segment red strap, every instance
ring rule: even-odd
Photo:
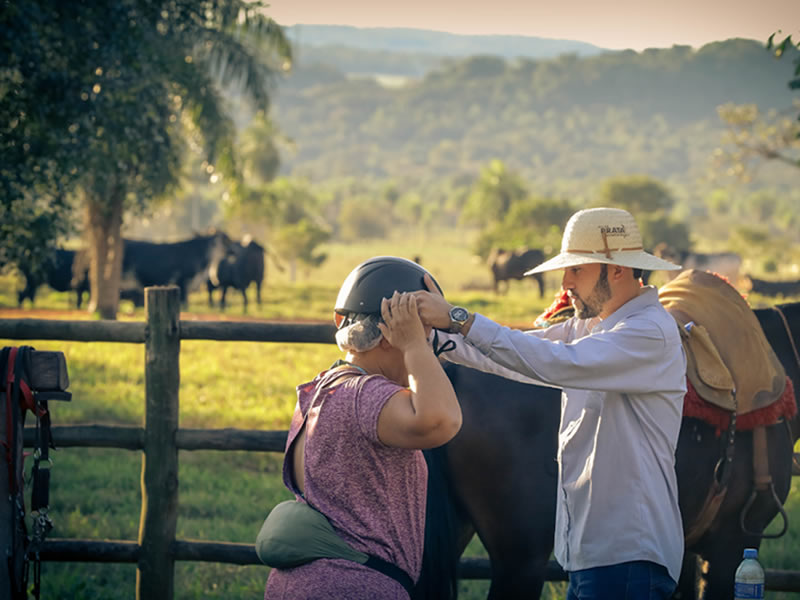
[[[24,378],[20,378],[19,387],[21,392],[20,405],[23,413],[26,409],[35,414],[37,413],[33,394],[28,384]],[[11,351],[11,357],[9,361],[10,369],[10,381],[14,382],[14,369],[13,369],[18,348],[14,347]]]
[[[13,494],[17,491],[16,465],[13,464],[13,451],[14,429],[12,404],[13,400],[13,385],[16,381],[15,373],[16,361],[18,353],[18,347],[11,347],[8,356],[6,375],[6,442],[4,442],[9,481],[9,492]],[[18,382],[21,395],[19,400],[21,416],[26,409],[41,417],[46,411],[37,409],[32,391],[22,376]]]
[[[23,377],[19,382],[19,386],[21,393],[20,404],[22,411],[28,410],[40,417],[44,415],[45,410],[37,410],[33,394],[28,384]],[[8,364],[9,366],[7,376],[8,389],[11,389],[11,385],[15,380],[15,362],[18,351],[18,347],[12,347],[10,352]]]

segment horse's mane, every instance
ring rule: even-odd
[[[465,522],[469,521],[466,511],[454,492],[447,463],[447,445],[424,451],[428,469],[428,479],[425,534],[423,560],[420,578],[412,595],[413,600],[455,600],[458,595],[458,573],[460,557],[460,537],[462,533],[461,528]],[[448,376],[454,384],[458,374],[457,365],[445,362],[443,366]]]
[[[412,598],[417,599],[453,600],[457,598],[457,584],[459,557],[457,546],[459,517],[456,507],[457,502],[451,490],[446,462],[446,451],[444,446],[424,451],[428,467],[428,480],[425,537],[422,568],[419,581],[416,586]]]

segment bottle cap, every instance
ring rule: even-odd
[[[744,550],[744,557],[745,559],[750,558],[757,558],[758,554],[758,550],[754,548],[747,548],[745,549]]]

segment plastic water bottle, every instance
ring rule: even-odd
[[[744,551],[744,558],[737,569],[735,574],[734,595],[735,600],[748,600],[759,599],[763,600],[764,596],[764,571],[757,559],[758,553],[757,549],[753,548],[746,548]]]

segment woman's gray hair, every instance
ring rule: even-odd
[[[377,324],[381,321],[380,316],[375,314],[349,314],[343,326],[336,332],[335,337],[339,349],[343,351],[364,352],[368,351],[376,347],[382,338],[382,334]]]

